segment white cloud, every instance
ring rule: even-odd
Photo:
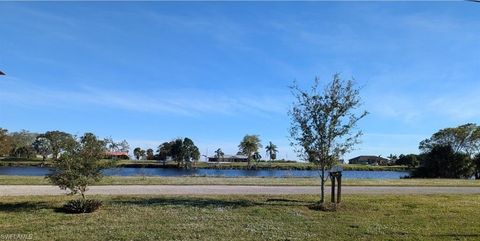
[[[35,107],[44,106],[60,108],[76,109],[81,109],[87,107],[104,107],[136,112],[143,112],[155,114],[173,114],[191,116],[202,114],[214,114],[235,116],[247,113],[254,115],[265,115],[286,112],[287,100],[283,97],[264,95],[257,96],[238,92],[225,92],[179,89],[164,90],[160,95],[156,94],[149,94],[145,92],[117,90],[113,88],[106,89],[91,86],[65,90],[47,88],[25,82],[12,78],[8,78],[0,83],[0,99],[3,105],[12,105],[28,107]]]

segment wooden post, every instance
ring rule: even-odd
[[[335,203],[335,181],[336,183],[335,178],[336,180],[335,175],[336,177],[335,173],[330,173],[331,181],[331,202],[334,203]]]
[[[340,203],[341,201],[341,184],[342,174],[340,171],[338,174],[337,180],[338,184],[337,191],[337,203]]]

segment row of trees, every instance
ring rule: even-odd
[[[247,167],[250,168],[255,167],[251,165],[254,160],[256,164],[262,157],[259,151],[263,146],[260,139],[259,135],[245,135],[242,140],[238,146],[239,150],[236,155],[243,155],[247,156],[247,163],[248,161]],[[278,147],[270,141],[268,145],[265,148],[266,153],[270,161],[274,161],[276,159],[278,151]],[[220,147],[215,152],[214,157],[218,160],[222,160],[224,157],[224,153]]]
[[[0,128],[0,156],[4,156],[22,158],[32,158],[39,154],[45,160],[50,157],[54,160],[58,160],[60,154],[64,152],[66,148],[74,145],[76,137],[71,134],[57,130],[53,131],[48,131],[44,133],[35,133],[25,130],[9,133],[7,129]],[[107,138],[101,141],[105,146],[104,156],[107,151],[114,152],[128,152],[129,148],[128,142],[124,140],[120,142],[113,141],[112,138]]]
[[[135,158],[139,160],[144,158],[148,160],[160,160],[165,161],[169,158],[177,162],[178,166],[186,168],[192,167],[196,160],[200,159],[200,153],[198,148],[191,139],[187,138],[182,139],[177,139],[169,142],[165,142],[158,146],[156,152],[151,148],[144,150],[137,146],[133,151]],[[262,157],[259,151],[262,147],[261,141],[258,135],[246,135],[244,137],[239,145],[239,152],[236,154],[247,156],[248,166],[251,169],[253,161],[258,162]],[[266,153],[269,156],[270,160],[275,160],[278,152],[278,147],[270,141],[269,144],[265,147]],[[214,157],[218,160],[222,160],[225,154],[220,147],[215,152]]]
[[[137,160],[144,158],[148,160],[159,160],[166,161],[169,157],[176,162],[179,168],[191,168],[195,166],[195,162],[200,158],[200,153],[198,148],[191,139],[187,138],[182,139],[178,138],[169,142],[165,142],[158,146],[157,150],[155,155],[153,149],[144,150],[139,147],[136,147],[133,152]]]
[[[72,145],[74,142],[74,137],[70,134],[59,131],[48,131],[42,134],[29,132],[25,130],[9,133],[8,130],[0,128],[0,156],[3,156],[29,158],[35,157],[37,154],[42,156],[44,160],[50,155],[54,160],[58,159],[60,153],[68,146]]]
[[[248,168],[252,168],[252,161],[258,162],[262,157],[259,151],[263,146],[261,143],[260,137],[257,135],[245,135],[244,137],[238,146],[239,150],[237,154],[241,154],[247,156]],[[275,161],[278,150],[277,146],[270,141],[268,145],[265,148],[266,153],[269,157],[270,161]],[[217,152],[222,149],[218,149],[216,152],[216,157],[219,158],[219,157]],[[222,154],[223,157],[223,153]]]

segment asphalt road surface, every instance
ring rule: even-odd
[[[262,194],[269,195],[292,194],[319,194],[320,190],[319,186],[248,186],[214,185],[110,185],[106,186],[90,186],[87,195],[162,195],[166,194],[181,195],[212,195],[235,194]],[[412,187],[390,186],[346,186],[342,188],[342,193],[347,194],[480,194],[480,187]],[[66,194],[66,191],[62,190],[55,186],[37,185],[0,185],[0,196],[17,196],[40,195],[59,195]],[[326,187],[326,192],[330,192],[330,187]]]

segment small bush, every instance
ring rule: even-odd
[[[90,213],[95,211],[101,207],[103,203],[99,200],[91,199],[79,199],[75,200],[72,200],[68,202],[63,206],[63,210],[68,213]]]

